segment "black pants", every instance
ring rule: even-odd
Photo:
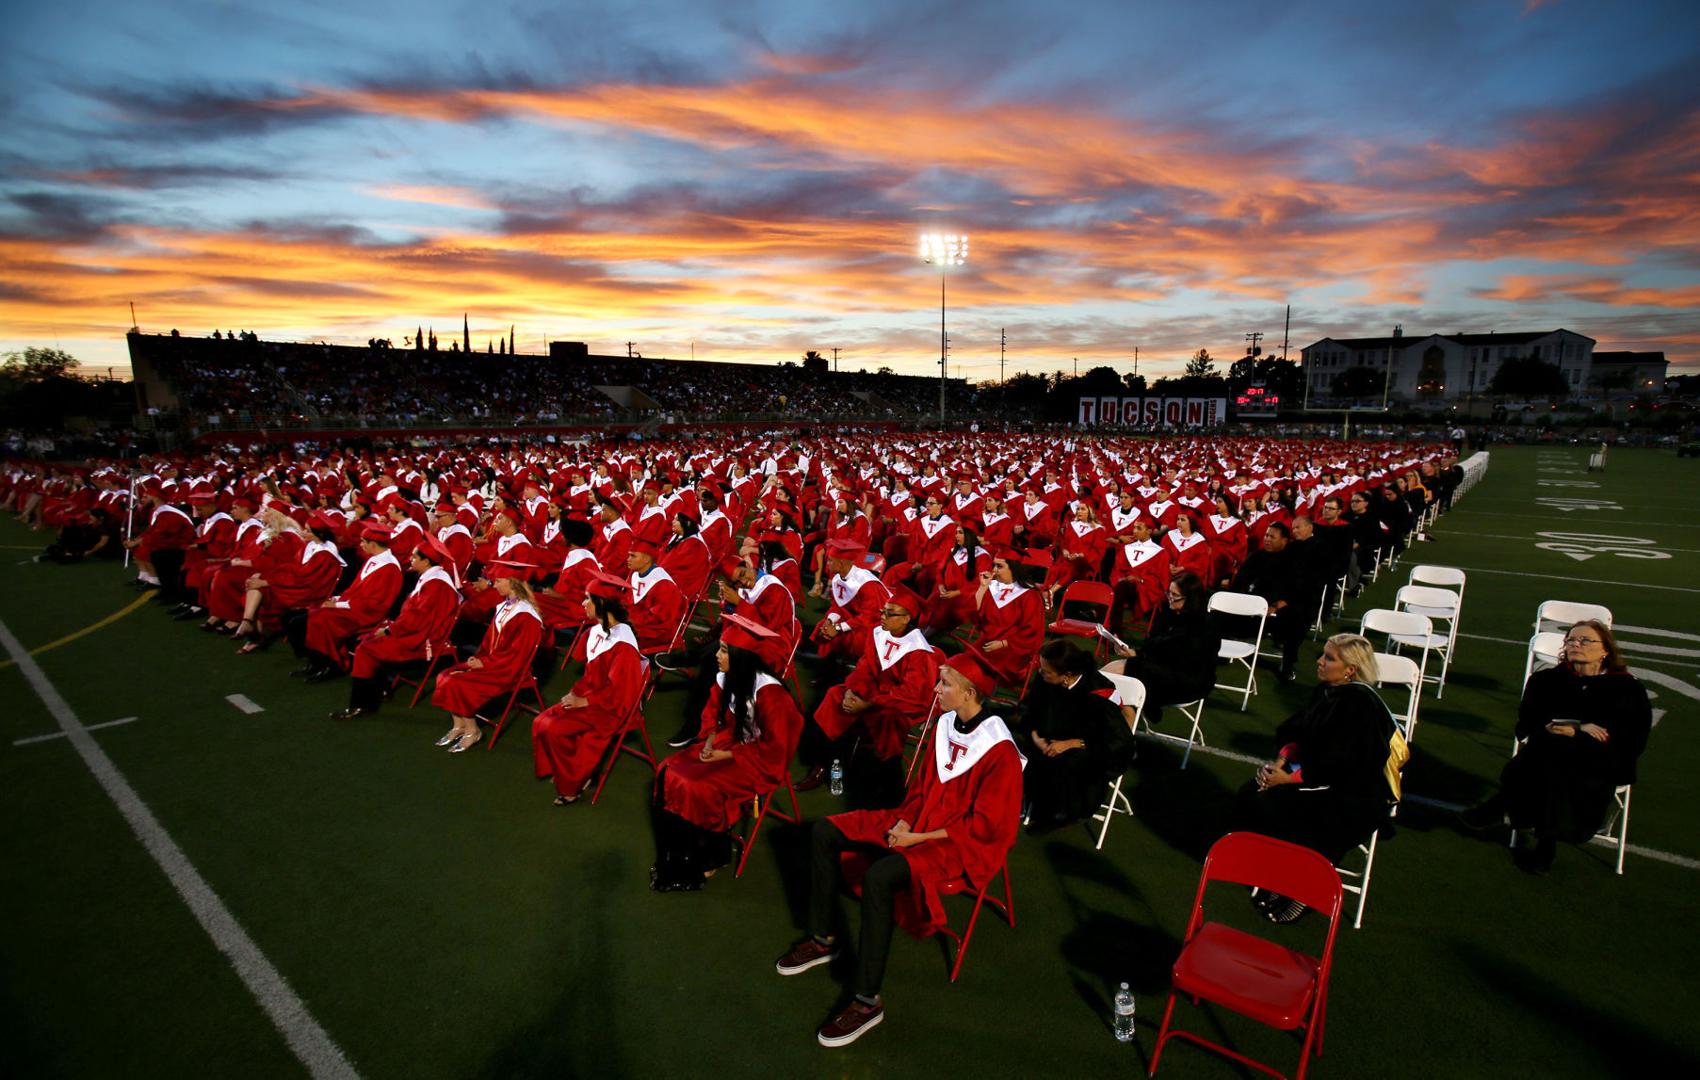
[[[196,598],[184,588],[183,579],[184,551],[177,549],[161,549],[152,552],[152,564],[160,583],[161,600],[172,602],[191,602]]]
[[[656,784],[657,797],[652,804],[652,820],[657,852],[655,871],[657,881],[673,887],[698,888],[703,882],[707,872],[727,865],[731,860],[733,848],[731,834],[706,829],[675,814],[661,805],[661,783]]]
[[[299,658],[308,658],[308,653],[305,640],[307,627],[308,613],[307,609],[291,609],[284,612],[281,618],[282,628],[295,656]]]
[[[1282,650],[1281,671],[1295,670],[1299,648],[1312,624],[1320,601],[1319,597],[1307,594],[1297,598],[1280,611],[1271,614],[1271,629]]]
[[[859,997],[870,1000],[879,994],[889,954],[894,925],[895,893],[910,882],[910,868],[906,858],[879,845],[851,841],[829,820],[819,819],[813,827],[811,837],[811,882],[809,930],[817,939],[835,935],[841,852],[865,853],[872,861],[863,880],[857,971],[852,989]]]
[[[362,709],[375,712],[380,708],[388,681],[387,677],[382,676],[375,678],[356,678],[351,680],[349,700],[349,707]]]

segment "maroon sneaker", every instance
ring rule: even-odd
[[[837,1047],[850,1044],[883,1020],[883,1005],[867,1005],[854,998],[845,1009],[818,1030],[817,1039],[822,1046]]]
[[[796,975],[820,965],[828,963],[838,956],[837,944],[823,945],[810,936],[796,945],[776,962],[776,970],[782,975]]]

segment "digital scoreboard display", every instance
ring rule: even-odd
[[[1234,397],[1235,414],[1242,418],[1272,418],[1276,416],[1280,403],[1280,395],[1269,392],[1266,386],[1252,385]]]

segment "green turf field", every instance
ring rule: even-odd
[[[1182,773],[1175,748],[1148,742],[1130,787],[1137,818],[1117,820],[1100,854],[1082,829],[1018,842],[1011,859],[1019,927],[982,919],[959,984],[949,985],[943,947],[897,935],[886,984],[887,1021],[853,1047],[824,1051],[812,1031],[844,997],[842,972],[779,978],[772,963],[799,934],[807,879],[799,829],[765,825],[745,877],[717,876],[701,894],[651,894],[647,771],[626,758],[598,806],[551,807],[552,788],[535,780],[523,721],[492,751],[449,756],[430,744],[448,725],[427,705],[342,725],[325,718],[345,702],[346,684],[299,685],[286,647],[240,659],[229,642],[170,621],[152,600],[106,626],[38,655],[39,665],[85,725],[139,718],[91,735],[359,1074],[396,1077],[692,1075],[804,1076],[1122,1074],[1145,1067],[1203,852],[1223,828],[1231,795],[1253,767],[1200,752]],[[1494,450],[1491,472],[1407,559],[1468,570],[1460,652],[1442,700],[1425,695],[1406,793],[1457,804],[1482,796],[1506,757],[1529,626],[1539,600],[1561,598],[1608,604],[1661,712],[1633,799],[1632,853],[1618,879],[1607,847],[1564,848],[1550,877],[1531,879],[1514,868],[1504,847],[1457,831],[1443,811],[1410,800],[1381,848],[1364,928],[1341,930],[1320,1077],[1700,1073],[1700,1038],[1693,1020],[1700,848],[1686,777],[1700,768],[1700,570],[1700,463],[1653,451],[1614,451],[1606,473],[1586,474],[1584,448]],[[66,738],[14,744],[59,728],[15,664],[0,670],[0,784],[7,812],[0,875],[10,914],[0,951],[6,1025],[0,1071],[13,1076],[299,1076],[302,1066]],[[63,568],[26,561],[42,539],[0,521],[0,620],[31,650],[118,613],[136,598],[116,566]],[[1309,693],[1309,644],[1298,687],[1278,686],[1268,666],[1248,712],[1217,696],[1204,713],[1210,744],[1242,754],[1269,755],[1271,726]],[[1230,1015],[1182,1011],[1196,1026],[1291,1070],[1298,1043]],[[1241,1076],[1232,1064],[1178,1041],[1165,1052],[1163,1076]],[[1122,979],[1139,995],[1138,1047],[1112,1040],[1109,1001]],[[668,690],[649,709],[653,734],[673,731],[683,695]],[[1386,574],[1346,614],[1390,605],[1396,582]],[[1318,917],[1279,932],[1301,946],[1319,940]],[[839,804],[821,790],[803,798],[811,818]],[[1221,911],[1236,922],[1249,913],[1242,896],[1221,896]],[[239,692],[264,709],[245,715],[225,699]],[[1557,510],[1552,499],[1593,500],[1589,508]],[[1538,531],[1628,539],[1540,538]]]

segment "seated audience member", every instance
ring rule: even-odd
[[[621,737],[644,689],[643,663],[636,638],[627,622],[626,609],[613,588],[596,582],[581,603],[590,628],[584,633],[584,671],[568,693],[536,717],[532,726],[535,769],[539,779],[552,778],[556,792],[554,804],[561,807],[575,802],[593,780],[596,767],[611,743]]]
[[[1567,630],[1560,665],[1531,675],[1520,703],[1516,734],[1523,746],[1502,770],[1499,793],[1461,815],[1468,826],[1479,829],[1496,827],[1508,816],[1513,830],[1533,830],[1534,847],[1514,849],[1519,865],[1533,874],[1545,873],[1553,865],[1558,841],[1585,842],[1602,826],[1611,807],[1616,787],[1635,782],[1637,760],[1646,747],[1651,727],[1650,703],[1644,686],[1628,672],[1611,630],[1598,620],[1584,620]]]
[[[760,641],[776,635],[753,620],[727,615],[717,657],[720,676],[701,717],[700,741],[664,761],[655,781],[653,811],[657,856],[651,872],[651,888],[660,892],[701,889],[705,879],[733,859],[733,839],[730,832],[751,799],[768,796],[783,786],[802,726],[802,717],[789,691],[762,662]]]
[[[1387,777],[1391,739],[1398,725],[1372,686],[1378,677],[1372,644],[1359,635],[1339,634],[1329,638],[1317,663],[1318,684],[1306,706],[1281,724],[1274,734],[1281,748],[1275,760],[1260,767],[1256,777],[1241,790],[1235,808],[1235,829],[1264,834],[1316,850],[1336,866],[1352,848],[1366,842],[1387,818],[1395,795]],[[1253,898],[1269,920],[1289,923],[1304,913],[1303,904],[1264,891]]]
[[[413,550],[410,564],[418,579],[395,619],[380,624],[362,639],[353,652],[349,704],[344,710],[331,714],[332,719],[352,719],[378,712],[383,699],[388,668],[415,661],[431,662],[438,650],[447,649],[449,634],[457,618],[460,601],[454,555],[441,540],[429,536]]]
[[[939,673],[937,691],[941,713],[901,805],[890,809],[852,811],[815,822],[812,835],[808,936],[775,963],[779,974],[790,976],[830,962],[839,955],[837,899],[841,876],[860,875],[860,924],[852,1002],[817,1031],[817,1041],[830,1048],[849,1044],[883,1020],[882,984],[895,921],[919,939],[947,925],[942,899],[946,888],[961,882],[976,890],[987,885],[1003,865],[1018,832],[1023,759],[1005,722],[984,705],[992,687],[981,669],[968,657],[955,657]]]
[[[1135,755],[1134,737],[1112,683],[1097,668],[1091,654],[1065,638],[1048,642],[1039,651],[1038,677],[1022,701],[1020,719],[1011,726],[1028,760],[1023,779],[1030,832],[1046,832],[1084,819],[1102,804],[1107,784],[1128,769]]]
[[[502,599],[494,611],[476,655],[438,675],[431,703],[450,712],[453,722],[451,729],[435,742],[453,753],[465,752],[480,741],[483,733],[478,724],[478,710],[494,699],[506,696],[527,673],[544,629],[532,597],[532,591],[526,580],[531,565],[498,561],[491,563],[485,570]]]
[[[1170,582],[1164,606],[1158,610],[1146,639],[1140,647],[1117,646],[1116,651],[1120,658],[1104,666],[1103,671],[1138,678],[1147,690],[1144,709],[1148,724],[1160,724],[1162,706],[1192,703],[1208,695],[1213,688],[1221,638],[1207,617],[1205,590],[1197,576],[1184,572]]]
[[[1249,555],[1234,578],[1231,591],[1256,595],[1267,601],[1269,609],[1268,630],[1272,632],[1283,649],[1278,676],[1283,682],[1295,682],[1297,654],[1314,612],[1302,610],[1303,601],[1300,577],[1287,549],[1291,536],[1290,527],[1280,522],[1270,522],[1263,533],[1259,548]],[[1248,637],[1256,632],[1255,622],[1246,617],[1247,630],[1243,636]]]

